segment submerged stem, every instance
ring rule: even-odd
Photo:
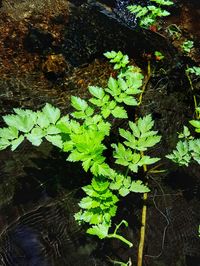
[[[107,237],[110,238],[116,238],[120,240],[126,244],[131,248],[133,245],[133,244],[122,236],[115,233],[111,234],[108,234]]]

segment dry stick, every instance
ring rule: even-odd
[[[144,243],[145,237],[146,222],[147,208],[146,203],[145,203],[147,199],[147,193],[144,193],[143,196],[144,204],[142,210],[142,219],[141,221],[142,225],[140,231],[140,241],[138,249],[138,255],[137,266],[142,266],[143,256]],[[150,78],[151,74],[150,60],[148,60],[147,78],[146,79],[143,86],[142,91],[139,98],[139,105],[141,104],[143,95]],[[147,166],[145,165],[143,165],[143,170],[145,174],[147,171]],[[141,152],[141,156],[144,156],[144,154],[145,153]]]
[[[140,241],[138,251],[138,257],[137,266],[142,266],[143,256],[144,242],[145,238],[146,222],[147,211],[147,207],[145,202],[146,202],[148,195],[147,197],[147,193],[144,193],[143,196],[144,204],[142,210],[142,221],[141,221],[142,223],[140,231]],[[147,172],[147,166],[145,165],[143,165],[143,168],[144,172]],[[142,157],[143,156],[143,152],[141,152]]]

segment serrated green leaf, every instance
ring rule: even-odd
[[[50,123],[55,124],[57,124],[55,123],[59,120],[60,116],[60,109],[55,107],[48,103],[47,102],[45,106],[42,110],[42,111],[47,117],[50,122]]]
[[[84,158],[84,154],[77,151],[78,150],[73,150],[69,156],[68,155],[67,161],[75,162],[76,161],[80,161]]]
[[[151,1],[156,3],[160,5],[166,5],[167,6],[172,5],[175,3],[173,1],[165,0],[151,0]]]
[[[130,127],[132,131],[134,136],[138,138],[139,138],[141,133],[140,132],[139,128],[137,127],[136,123],[134,123],[130,121],[129,124]]]
[[[89,169],[91,165],[91,158],[88,159],[83,161],[82,165],[84,170],[87,172]]]
[[[71,141],[67,141],[63,143],[63,151],[67,152],[72,151],[74,147],[74,143]]]
[[[138,163],[139,166],[146,165],[150,165],[155,163],[161,159],[159,158],[155,158],[157,157],[151,158],[150,156],[144,155]]]
[[[189,149],[191,153],[192,158],[199,164],[200,164],[200,139],[196,139],[192,140],[189,140]]]
[[[76,221],[80,221],[79,222],[83,220],[82,217],[83,210],[82,212],[82,210],[74,214],[74,217]],[[89,222],[89,221],[90,220],[86,221]]]
[[[91,116],[94,114],[94,109],[92,107],[88,106],[85,111],[86,116],[90,117]]]
[[[103,133],[105,136],[109,136],[111,127],[111,124],[109,122],[105,122],[101,121],[97,126],[99,131]]]
[[[77,111],[70,114],[72,115],[72,116],[77,119],[85,119],[87,116],[84,111]]]
[[[127,140],[129,141],[133,141],[131,140],[135,137],[133,136],[132,135],[129,131],[128,131],[121,128],[119,130],[120,136],[121,136]]]
[[[124,98],[123,97],[123,102],[127,105],[133,106],[137,106],[138,104],[137,100],[133,97],[128,95]]]
[[[27,116],[34,116],[35,118],[36,114],[34,111],[33,111],[29,109],[14,108],[13,111],[14,109],[14,111],[17,115],[22,117]]]
[[[150,136],[146,138],[140,138],[137,143],[137,150],[144,151],[148,149],[146,148],[152,147],[158,143],[159,141],[160,143],[161,137],[162,136],[157,136],[158,135],[154,136]]]
[[[177,148],[176,146],[178,153],[179,151],[180,156],[183,156],[188,153],[189,147],[188,142],[187,141],[181,142],[183,141],[179,141],[177,144]]]
[[[126,176],[128,177],[124,178],[123,183],[123,185],[125,188],[129,188],[131,184],[131,180],[130,176]]]
[[[7,128],[0,128],[0,138],[9,139],[7,140],[12,140],[16,138],[18,138],[18,132],[17,128],[13,127],[9,127]]]
[[[127,196],[130,192],[131,191],[127,188],[123,187],[119,189],[119,194],[123,197]]]
[[[125,111],[124,107],[123,107],[118,106],[114,108],[111,112],[114,117],[119,118],[128,118],[126,110]]]
[[[61,131],[58,127],[54,125],[50,125],[46,130],[46,134],[49,135],[60,134],[61,132]]]
[[[85,210],[87,211],[82,211],[82,210],[80,211],[74,215],[75,219],[75,220],[80,222],[83,221],[89,223],[93,215],[92,212]]]
[[[134,152],[132,156],[132,163],[133,163],[137,164],[139,161],[141,157],[141,154],[140,153],[136,153]]]
[[[73,96],[71,96],[71,103],[74,108],[79,111],[85,111],[88,106],[87,102],[79,97]]]
[[[88,100],[92,103],[92,104],[97,106],[100,107],[104,105],[104,104],[101,99],[92,98]]]
[[[89,86],[88,88],[90,93],[94,96],[99,99],[102,99],[104,97],[105,93],[103,89],[103,88],[95,86]]]
[[[108,107],[103,107],[101,110],[101,111],[103,118],[107,118],[110,114],[111,112],[112,111],[106,108]]]
[[[35,146],[39,146],[42,142],[42,138],[38,137],[39,136],[34,136],[30,134],[29,135],[28,133],[27,138],[31,143],[31,144]]]
[[[183,133],[185,137],[189,137],[190,135],[190,131],[188,127],[184,126]]]
[[[99,204],[97,203],[95,204],[91,197],[86,197],[82,198],[82,199],[78,205],[83,209],[89,209],[97,207]]]
[[[114,217],[116,214],[117,210],[117,206],[113,205],[115,206],[110,207],[109,210],[109,214],[112,216],[110,217]]]
[[[131,171],[135,173],[139,172],[138,171],[138,165],[134,163],[132,165],[131,162],[128,166]]]
[[[102,223],[104,219],[103,220],[103,215],[100,213],[96,213],[94,214],[93,212],[91,218],[89,222],[91,224],[99,225],[98,224]]]
[[[140,11],[138,10],[136,17],[141,17],[145,16],[148,12],[148,8],[144,7],[142,7]]]
[[[118,78],[118,84],[119,86],[122,91],[126,91],[128,88],[128,86],[126,82],[123,78]]]
[[[109,177],[110,175],[110,167],[105,163],[101,163],[103,164],[99,164],[98,167],[98,174],[100,175]]]
[[[130,12],[136,14],[136,17],[141,17],[145,15],[148,11],[149,10],[145,7],[140,6],[142,5],[130,5],[127,7]]]
[[[120,62],[123,57],[123,55],[121,51],[118,51],[115,56],[116,57],[113,57],[110,61],[110,62],[115,63],[116,63]]]
[[[113,110],[116,106],[117,105],[116,101],[112,100],[113,101],[109,101],[106,105],[108,109]]]
[[[45,138],[55,146],[56,146],[62,149],[63,145],[63,143],[62,139],[60,135],[54,135],[56,136],[51,135],[47,135]]]
[[[142,118],[139,118],[137,123],[138,127],[138,128],[143,135],[145,133],[152,129],[153,125],[154,125],[154,121],[152,119],[151,115],[148,115]]]
[[[117,54],[117,52],[113,51],[109,52],[104,53],[104,56],[108,58],[109,59],[110,59],[114,58]]]
[[[194,127],[199,129],[200,127],[200,121],[198,120],[190,120],[189,123]],[[196,130],[195,129],[195,131],[196,131]]]
[[[105,191],[109,186],[109,182],[104,180],[104,179],[99,178],[101,177],[97,178],[98,177],[92,179],[92,188],[97,191],[99,192],[100,191]]]
[[[99,224],[97,225],[91,227],[93,228],[89,228],[87,231],[88,234],[95,235],[99,237],[101,239],[105,238],[105,236],[106,238],[108,234],[109,226],[108,224]]]
[[[5,149],[9,146],[10,146],[10,141],[8,139],[0,138],[0,150],[4,150]]]
[[[25,133],[28,133],[33,127],[35,123],[35,118],[37,117],[33,115],[28,116],[28,115],[23,116],[15,115],[5,115],[7,116],[3,116],[3,118],[5,122],[8,126],[17,128],[20,132],[21,131]]]
[[[42,139],[44,136],[45,135],[42,129],[38,127],[34,128],[33,128],[31,132],[32,133],[27,134],[26,137],[32,144],[32,145],[37,146],[38,146],[42,143]]]
[[[138,180],[137,181],[133,181],[130,187],[130,191],[138,193],[145,193],[150,191],[150,190],[147,186],[142,183],[142,181]]]
[[[117,80],[112,77],[110,77],[108,81],[108,88],[111,90],[105,90],[108,91],[112,96],[116,96],[120,94],[120,87],[119,89]]]
[[[122,68],[121,63],[116,63],[114,66],[114,70],[117,70],[121,68],[121,66]],[[111,60],[110,59],[110,61],[111,61]]]
[[[103,98],[102,101],[103,105],[108,104],[106,103],[110,102],[110,96],[106,94]],[[106,89],[105,88],[105,90],[106,90]]]
[[[82,188],[83,190],[88,196],[93,197],[98,197],[99,196],[98,192],[97,192],[93,189],[92,185],[88,185],[83,187]]]
[[[50,125],[50,121],[45,113],[44,113],[40,111],[38,111],[37,114],[37,120],[36,122],[38,126],[42,128],[46,128]]]
[[[125,165],[123,166],[128,166],[129,164],[130,161],[131,163],[133,156],[132,151],[130,149],[126,149],[121,143],[118,143],[118,145],[114,144],[111,145],[115,150],[113,157],[117,159],[116,160],[115,162],[118,164]]]
[[[113,190],[119,190],[122,185],[122,180],[121,182],[119,181],[113,181],[115,182],[111,182],[110,185],[110,189]]]
[[[11,141],[11,150],[13,151],[23,142],[24,138],[24,136],[22,135],[20,136],[18,136],[20,137],[16,139]]]
[[[129,63],[129,59],[128,55],[124,55],[121,61],[121,66],[124,67]]]
[[[180,141],[177,143],[176,150],[175,150],[171,153],[172,154],[166,155],[166,159],[167,158],[180,165],[184,165],[188,166],[189,163],[191,159],[191,155],[189,151],[189,145],[187,141],[186,140],[184,141]]]
[[[66,133],[68,134],[72,132],[72,128],[70,123],[69,118],[68,116],[66,116],[62,117],[56,124],[56,126],[62,133]],[[79,123],[78,124],[79,126]]]
[[[36,127],[32,129],[31,134],[32,134],[39,137],[43,137],[44,136],[44,132],[40,127]]]

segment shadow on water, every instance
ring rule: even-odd
[[[81,194],[80,186],[86,184],[87,178],[81,168],[67,163],[64,157],[55,150],[50,147],[49,154],[45,151],[47,142],[39,148],[35,150],[29,145],[21,150],[16,158],[12,158],[12,160],[17,158],[17,163],[22,165],[17,169],[9,168],[9,162],[3,167],[4,174],[19,176],[15,181],[12,198],[9,203],[5,204],[1,207],[0,219],[1,231],[0,245],[1,265],[11,266],[18,265],[39,265],[43,266],[56,265],[109,265],[99,259],[93,257],[92,253],[98,245],[98,243],[85,235],[83,230],[75,221],[73,215],[78,209],[77,203]],[[26,165],[21,164],[24,160],[23,155],[25,150],[30,152],[26,156]],[[19,173],[23,169],[23,174]]]

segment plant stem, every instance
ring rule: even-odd
[[[125,177],[127,177],[129,171],[129,167],[128,166],[125,174]]]
[[[137,266],[142,266],[143,256],[144,243],[145,237],[146,224],[147,208],[146,203],[145,203],[147,199],[148,195],[149,194],[145,193],[143,194],[143,198],[144,204],[142,210],[142,218],[141,223],[142,223],[140,231],[140,241],[138,251],[138,257]],[[146,174],[147,171],[147,166],[145,165],[143,165],[143,169]],[[141,152],[141,156],[144,156],[143,152]]]
[[[112,260],[109,256],[108,258],[110,262],[112,262],[115,266],[117,264],[123,266],[131,266],[132,264],[131,260],[129,257],[129,261],[126,263],[120,261]]]
[[[145,90],[151,76],[151,67],[150,60],[148,60],[147,73],[147,74],[146,78],[142,87],[142,91],[139,98],[138,107],[142,102],[143,95],[145,91]]]
[[[110,238],[116,238],[120,240],[126,244],[131,248],[133,245],[133,244],[122,236],[115,233],[111,234],[108,234],[107,237]]]
[[[194,90],[193,84],[189,74],[186,70],[185,72],[187,77],[191,88],[192,93]],[[196,118],[198,118],[198,114],[196,110],[197,106],[198,108],[196,97],[197,96],[193,95],[194,104],[195,110],[195,114]]]

